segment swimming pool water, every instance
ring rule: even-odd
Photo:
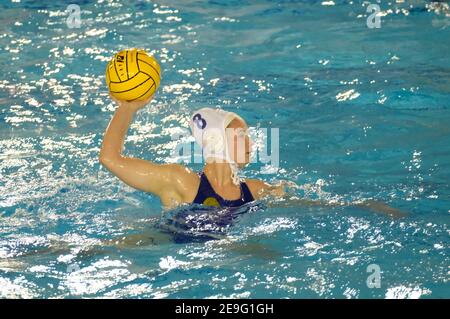
[[[77,1],[81,9],[81,28],[69,28],[66,22],[68,1],[20,1],[2,1],[0,5],[0,230],[0,298],[218,298],[450,298],[449,274],[450,148],[450,14],[447,6],[426,1],[380,1],[381,28],[367,28],[367,1],[185,1]],[[297,182],[301,196],[326,200],[379,199],[410,213],[408,217],[396,220],[351,207],[314,207],[268,208],[243,216],[229,231],[228,239],[198,243],[151,245],[123,248],[105,248],[86,256],[79,256],[80,250],[105,240],[142,233],[162,215],[158,198],[129,188],[101,167],[97,158],[102,137],[114,109],[103,82],[106,63],[115,52],[126,47],[140,47],[152,52],[160,61],[164,76],[154,101],[136,115],[126,142],[126,154],[162,163],[172,161],[171,152],[176,145],[170,136],[187,127],[188,114],[202,106],[219,106],[242,115],[252,127],[280,128],[280,169],[274,174],[261,174],[259,164],[251,164],[245,171],[245,176],[273,181],[285,179]],[[374,263],[381,270],[380,288],[369,288],[367,281]],[[202,169],[198,163],[189,167]]]

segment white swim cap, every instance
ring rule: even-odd
[[[239,178],[237,174],[238,167],[234,160],[231,158],[226,137],[226,128],[233,120],[237,118],[245,122],[241,117],[234,113],[218,109],[209,108],[205,107],[194,112],[190,120],[190,127],[193,135],[196,141],[203,149],[203,155],[206,160],[211,158],[220,159],[229,162],[233,173],[232,177],[235,184],[239,185]]]

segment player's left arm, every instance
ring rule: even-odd
[[[246,179],[245,181],[251,192],[253,196],[256,200],[264,199],[268,197],[278,198],[282,198],[286,196],[285,183],[287,183],[283,181],[276,185],[272,185],[268,183],[261,180],[251,179]]]
[[[261,180],[247,179],[246,182],[253,196],[257,200],[266,199],[268,207],[284,207],[307,206],[346,206],[362,208],[373,212],[389,216],[393,218],[400,218],[408,215],[409,214],[396,208],[390,206],[380,201],[372,200],[363,200],[355,202],[346,203],[340,202],[332,202],[321,200],[316,200],[301,198],[294,196],[289,196],[288,188],[297,186],[294,182],[286,181],[282,181],[276,185],[272,185]]]

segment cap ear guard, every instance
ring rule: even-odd
[[[229,161],[226,151],[226,141],[225,128],[234,118],[234,113],[229,112],[218,109],[206,108],[202,108],[194,113],[190,122],[192,133],[197,143],[202,147],[205,156],[218,157]]]
[[[211,128],[209,129],[204,131],[202,142],[203,140],[204,149],[207,154],[214,154],[221,155],[220,157],[224,156],[223,151],[224,153],[224,138],[220,130],[216,128]]]

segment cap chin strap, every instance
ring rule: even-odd
[[[238,165],[234,162],[232,162],[231,164],[230,162],[231,173],[232,171],[231,176],[233,183],[234,184],[237,186],[240,185],[241,179],[239,175],[239,169]]]
[[[228,143],[226,143],[225,148],[225,155],[226,159],[225,159],[229,164],[231,171],[231,178],[234,185],[239,186],[241,181],[239,174],[239,167],[235,161],[231,158],[229,150]],[[227,138],[225,132],[225,138]]]

